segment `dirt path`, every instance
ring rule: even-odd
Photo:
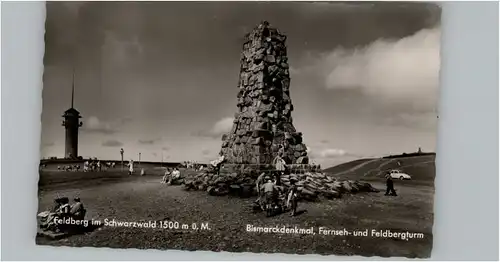
[[[374,159],[367,161],[364,162],[351,168],[341,172],[335,173],[332,174],[334,175],[342,175],[354,172],[364,167],[365,166],[375,162],[380,161],[380,159],[376,158],[378,159]]]
[[[395,160],[397,159],[391,159],[385,162],[384,162],[375,169],[373,169],[363,175],[366,176],[371,175],[376,172],[376,176],[378,177],[383,172],[382,168],[389,165],[390,164],[397,161]]]

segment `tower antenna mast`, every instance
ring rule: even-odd
[[[75,70],[73,66],[72,82],[72,88],[71,103],[71,108],[74,108],[74,100],[75,84]]]

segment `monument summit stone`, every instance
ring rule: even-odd
[[[246,35],[241,56],[241,66],[239,78],[237,101],[238,110],[234,117],[234,123],[230,132],[222,136],[223,142],[221,152],[225,157],[227,163],[238,164],[249,164],[264,165],[271,164],[277,155],[281,155],[287,164],[308,164],[307,149],[302,140],[302,134],[295,129],[291,114],[294,108],[290,97],[290,79],[286,45],[286,36],[280,33],[277,28],[272,28],[268,22],[263,21],[248,34]]]

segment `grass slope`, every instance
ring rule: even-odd
[[[430,185],[434,183],[435,173],[435,155],[427,155],[425,156],[420,156],[389,159],[385,158],[375,159],[365,159],[357,160],[339,165],[325,170],[328,173],[341,179],[345,179],[362,180],[367,182],[380,180],[384,179],[384,171],[394,169],[398,169],[412,176],[412,184],[425,184]],[[410,181],[401,181],[406,183]]]
[[[361,164],[368,161],[373,160],[371,159],[357,159],[359,160],[355,160],[337,165],[323,170],[324,172],[333,174],[343,172]]]

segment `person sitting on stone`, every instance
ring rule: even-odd
[[[276,190],[275,185],[272,181],[271,179],[267,179],[265,184],[263,185],[264,193],[266,204],[273,204],[274,206],[275,202]]]
[[[263,173],[261,173],[258,177],[256,181],[256,187],[259,198],[260,200],[261,190],[261,185],[264,181],[265,173],[264,171]]]
[[[172,173],[174,179],[179,179],[180,177],[180,170],[179,172],[178,168],[174,168],[174,171]]]
[[[167,168],[162,179],[161,183],[167,183],[168,176],[171,174],[171,169],[169,168]]]
[[[54,199],[54,207],[48,210],[38,213],[37,216],[39,219],[39,227],[42,229],[48,229],[48,228],[52,222],[53,218],[58,215],[53,211],[56,210],[58,207],[58,198]]]
[[[51,210],[50,211],[50,212],[54,212],[54,213],[58,212],[61,206],[61,199],[58,197],[54,199],[54,204]]]
[[[71,204],[70,212],[71,216],[76,220],[82,220],[84,219],[86,210],[85,209],[82,202],[81,202],[79,197],[75,197],[74,200],[75,202],[72,206]]]
[[[53,207],[49,210],[41,213],[38,215],[41,215],[42,219],[40,227],[43,228],[48,228],[52,223],[55,217],[56,218],[57,217],[61,206],[61,198],[57,197],[54,200],[54,202]]]
[[[174,168],[174,169],[171,173],[170,179],[168,183],[169,185],[173,183],[180,178],[180,171],[176,168]]]
[[[70,214],[70,209],[69,198],[65,197],[62,197],[60,200],[61,205],[60,206],[57,212],[57,215],[62,218],[65,218],[69,216]]]
[[[219,156],[218,159],[214,160],[212,163],[213,166],[215,170],[215,172],[218,176],[220,174],[220,170],[224,162],[225,158],[225,157],[222,152],[219,152]]]

